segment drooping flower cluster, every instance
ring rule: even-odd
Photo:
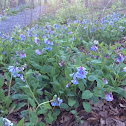
[[[13,123],[9,120],[7,118],[3,118],[3,126],[13,126]]]
[[[23,53],[23,50],[19,51],[20,52],[16,51],[17,56],[18,55],[20,55],[20,59],[25,58],[26,57],[26,53]]]
[[[73,75],[73,80],[71,82],[74,84],[79,84],[78,79],[85,79],[88,72],[86,70],[86,68],[85,68],[81,66],[82,67],[78,67],[77,70],[77,72],[69,75],[72,77]]]
[[[69,82],[66,86],[66,88],[70,87],[70,83]]]
[[[37,79],[40,75],[41,77],[41,74],[37,72],[34,72],[33,74]]]
[[[119,62],[119,63],[124,61],[125,58],[124,57],[122,54],[118,54],[117,62]]]
[[[105,84],[109,84],[108,83],[107,79],[103,78],[102,80],[103,80]]]
[[[38,49],[34,51],[36,52],[35,53],[39,55],[41,55],[43,51],[41,51]]]
[[[106,98],[104,98],[108,101],[113,101],[113,96],[111,91],[109,94],[106,94]]]
[[[46,50],[51,51],[52,49],[52,45],[53,47],[54,43],[48,39],[44,39],[44,41],[47,46],[45,49]]]
[[[22,34],[20,35],[21,41],[25,41],[26,37],[24,34]]]
[[[51,105],[54,106],[60,106],[60,104],[64,101],[58,97],[56,96],[58,95],[54,95],[52,101],[54,102],[51,102]]]
[[[126,28],[122,26],[121,26],[119,28],[121,32]]]
[[[64,60],[62,60],[59,64],[60,66],[64,66],[65,64],[64,65]]]
[[[97,51],[98,49],[98,47],[97,46],[93,46],[89,49],[92,51]]]
[[[40,39],[37,37],[33,38],[35,39],[35,43],[40,46]]]
[[[16,77],[20,77],[20,78],[24,83],[25,81],[25,79],[23,74],[22,73],[23,69],[24,71],[24,67],[20,67],[10,66],[8,68],[9,72],[13,75],[12,76],[16,78]]]

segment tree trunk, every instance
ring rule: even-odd
[[[47,4],[47,0],[44,0],[44,4]]]
[[[32,0],[32,8],[34,8],[34,0]]]
[[[122,5],[125,6],[126,6],[126,0],[121,0]]]
[[[88,0],[85,0],[85,8],[88,8]]]
[[[18,0],[18,5],[25,4],[26,4],[26,0]]]
[[[10,8],[15,8],[16,6],[16,0],[10,0]]]
[[[68,0],[69,3],[71,3],[71,0]]]
[[[4,0],[4,11],[6,8],[6,0]]]
[[[0,15],[3,14],[2,2],[1,0],[0,1]]]
[[[107,8],[111,6],[112,5],[112,1],[114,0],[109,1],[111,0],[103,0],[102,3],[103,8],[104,7],[108,7]]]
[[[0,0],[0,12],[2,9],[2,1]]]

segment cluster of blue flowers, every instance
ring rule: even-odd
[[[52,45],[53,47],[54,43],[48,39],[44,39],[45,44],[48,45],[45,49],[46,50],[51,51],[52,49]]]
[[[20,67],[10,66],[8,68],[9,72],[13,75],[12,76],[16,78],[16,77],[20,77],[20,78],[24,83],[25,81],[25,79],[23,74],[22,73],[23,69],[24,71],[24,67]]]
[[[113,96],[111,91],[110,93],[106,94],[106,98],[104,98],[108,101],[113,101]]]
[[[53,99],[51,100],[54,102],[51,102],[52,107],[53,106],[60,106],[60,104],[64,101],[58,97],[56,96],[58,95],[54,95]]]
[[[79,84],[78,79],[85,79],[88,72],[86,70],[86,68],[85,68],[81,66],[82,67],[78,67],[77,70],[77,72],[69,75],[72,77],[73,75],[73,80],[71,82],[74,84]]]
[[[35,53],[39,55],[41,55],[43,51],[41,51],[38,49],[34,51],[36,52]]]
[[[119,63],[124,61],[125,58],[124,57],[122,54],[118,54],[117,62],[119,62]]]
[[[26,36],[23,34],[20,35],[21,41],[25,41],[26,40]]]
[[[20,60],[21,59],[26,57],[26,53],[23,53],[23,50],[19,51],[20,52],[16,51],[16,54],[20,56]]]
[[[97,51],[98,49],[98,47],[97,46],[93,46],[89,49],[92,51]]]

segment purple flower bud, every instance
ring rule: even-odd
[[[25,79],[23,75],[20,75],[20,79],[24,82],[25,82]]]
[[[107,79],[103,78],[102,80],[103,80],[105,84],[109,84],[108,83]]]
[[[38,48],[36,51],[35,49],[36,54],[41,55],[42,54],[42,50],[41,52]]]
[[[70,87],[70,83],[69,82],[66,86],[66,88]]]
[[[40,45],[40,41],[38,37],[35,37],[35,43],[38,45]]]
[[[62,60],[59,64],[60,66],[64,66],[65,64],[64,65],[64,60]]]
[[[22,54],[20,54],[20,59],[21,59],[26,57],[26,53]]]

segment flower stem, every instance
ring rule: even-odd
[[[25,79],[26,83],[29,88],[30,92],[31,92],[32,96],[38,105],[39,107],[39,104],[37,100],[34,95],[34,94],[31,89],[27,81],[27,79]],[[42,109],[41,106],[40,108]]]
[[[12,79],[12,73],[11,75],[9,87],[8,96],[10,96],[10,92]]]
[[[38,108],[42,105],[52,102],[53,100],[45,102],[44,102],[38,105],[36,109],[36,112]]]

